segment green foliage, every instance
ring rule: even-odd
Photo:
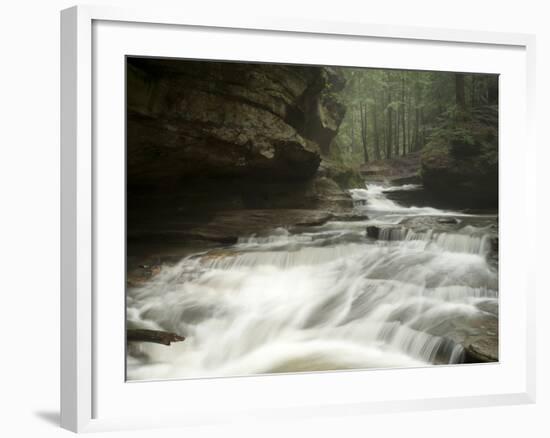
[[[448,108],[442,115],[438,117],[436,126],[431,130],[429,139],[430,143],[441,144],[445,144],[455,149],[476,147],[481,151],[482,148],[493,150],[497,144],[496,140],[498,135],[498,109],[493,106],[478,107],[475,111],[465,112],[461,110],[455,105]]]
[[[463,196],[482,197],[496,203],[498,188],[498,108],[493,105],[485,105],[466,112],[455,106],[450,108],[438,118],[438,125],[431,132],[428,143],[422,152],[421,163],[421,174],[424,184],[434,190],[455,192]]]
[[[465,77],[464,84],[465,107],[458,107],[457,102],[456,74],[448,72],[401,71],[364,68],[342,68],[346,81],[346,86],[339,93],[341,100],[347,108],[346,114],[340,126],[337,138],[338,158],[341,162],[356,165],[364,162],[365,158],[363,142],[365,138],[368,155],[371,160],[379,158],[383,159],[421,150],[430,142],[468,146],[474,146],[477,140],[470,130],[470,122],[476,120],[488,124],[480,118],[491,118],[495,116],[478,110],[482,107],[487,107],[491,99],[491,87],[498,86],[495,75],[461,74]],[[361,119],[360,106],[366,107],[366,133]]]
[[[344,190],[352,188],[364,188],[364,180],[359,171],[358,167],[344,163],[341,161],[334,160],[325,160],[322,165],[324,171],[328,177],[336,182],[340,188],[344,189]]]

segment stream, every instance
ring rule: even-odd
[[[498,322],[498,263],[493,244],[498,232],[498,217],[494,215],[471,215],[428,207],[405,206],[389,199],[391,192],[419,189],[413,185],[395,187],[370,183],[367,188],[351,190],[355,206],[353,220],[330,221],[320,226],[273,230],[269,235],[241,237],[236,244],[193,254],[175,264],[163,265],[158,273],[146,282],[127,291],[127,326],[175,332],[186,337],[185,341],[170,346],[142,343],[128,346],[127,379],[135,380],[248,375],[253,374],[456,364],[468,361],[466,347],[470,339],[486,335],[488,321]]]

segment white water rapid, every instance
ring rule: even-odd
[[[465,359],[461,342],[489,306],[498,306],[498,277],[496,267],[488,262],[489,228],[466,222],[471,216],[429,208],[404,207],[388,199],[386,193],[397,188],[369,185],[367,189],[352,190],[357,212],[367,214],[369,219],[351,222],[334,222],[293,232],[278,228],[267,236],[244,236],[234,246],[190,256],[171,266],[164,265],[158,274],[141,286],[128,289],[127,318],[129,326],[170,331],[186,336],[186,340],[169,346],[141,343],[128,350],[127,377],[132,380],[246,375],[264,373],[417,366],[458,363]],[[402,226],[404,219],[457,217],[458,223],[451,232],[446,226],[418,229]],[[381,226],[379,239],[366,237],[366,226]]]

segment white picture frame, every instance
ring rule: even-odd
[[[505,357],[491,368],[483,365],[435,369],[361,371],[324,374],[293,375],[125,384],[122,371],[107,358],[124,344],[123,321],[124,307],[104,295],[97,299],[106,284],[117,290],[124,260],[120,258],[123,205],[106,220],[101,212],[120,203],[120,190],[111,197],[105,186],[119,187],[116,172],[122,173],[124,142],[119,105],[109,113],[102,92],[121,104],[123,78],[111,72],[120,72],[121,54],[152,54],[171,56],[169,45],[160,45],[161,38],[189,38],[193,31],[198,35],[192,50],[182,56],[211,58],[298,62],[300,53],[279,55],[264,48],[291,38],[312,45],[303,63],[345,63],[336,49],[343,44],[372,44],[374,54],[378,43],[402,52],[401,68],[419,68],[425,61],[408,58],[403,46],[440,54],[441,69],[460,70],[466,60],[445,54],[448,50],[470,56],[470,69],[501,74],[510,86],[501,88],[505,99],[510,94],[511,112],[501,112],[501,120],[516,120],[514,130],[502,130],[501,215],[501,233],[508,236],[517,224],[528,221],[535,230],[535,142],[533,133],[535,40],[533,35],[374,25],[365,23],[316,22],[305,19],[246,18],[227,22],[223,17],[190,15],[185,11],[139,10],[77,5],[61,12],[61,253],[61,427],[77,432],[187,425],[254,419],[268,420],[326,415],[335,415],[528,403],[535,401],[535,287],[528,252],[534,245],[533,238],[500,240],[503,263],[516,264],[516,271],[500,278],[520,293],[505,301],[501,328]],[[169,410],[162,403],[147,407],[147,416],[130,407],[132,399],[157,397],[182,384],[190,394],[241,393],[225,411],[222,396],[219,404],[197,397],[192,410],[187,406]],[[381,372],[379,380],[434,382],[434,388],[424,391],[420,389],[376,389],[372,376]],[[263,47],[245,47],[249,55],[232,55],[219,46],[220,35],[236,41],[253,38],[262,40]],[[525,153],[518,161],[513,185],[507,181],[507,141],[522,141]],[[522,199],[526,208],[508,214],[506,198]],[[314,50],[318,38],[334,52],[325,54]],[[285,392],[300,387],[293,403],[284,401]],[[358,393],[355,389],[368,381],[373,394]],[[483,382],[475,392],[460,379]],[[97,144],[114,144],[107,152],[97,153]],[[455,379],[456,387],[451,390],[437,383]],[[374,66],[389,67],[381,52]],[[517,317],[513,337],[509,325],[514,311]],[[216,48],[207,48],[209,39],[216,40]],[[271,390],[269,402],[261,398]],[[322,393],[315,391],[321,385],[326,385]],[[117,316],[121,322],[109,325]],[[147,28],[147,38],[140,37]],[[135,45],[129,49],[125,40]],[[107,220],[117,224],[111,228]]]

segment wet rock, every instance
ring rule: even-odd
[[[364,176],[369,177],[374,177],[372,176],[378,177],[382,180],[387,170],[387,168],[381,165],[376,166],[378,165],[368,164],[370,165],[365,165],[361,168],[361,172]]]
[[[301,219],[297,222],[292,224],[291,226],[302,227],[310,227],[323,225],[333,217],[330,213],[326,214],[320,213],[322,214],[314,214],[312,215],[306,214],[303,219]]]
[[[385,241],[397,241],[404,240],[407,234],[407,229],[403,227],[397,226],[386,226],[380,227],[371,225],[366,227],[367,237],[368,237]]]
[[[465,354],[466,352],[465,362],[470,363],[498,362],[498,338],[494,337],[486,337],[484,338],[480,338],[470,343],[465,346]]]
[[[441,224],[456,224],[460,222],[456,219],[457,218],[452,217],[442,217],[437,219],[437,222]]]
[[[144,342],[161,344],[166,346],[170,346],[174,342],[181,342],[185,340],[185,337],[179,335],[171,332],[161,331],[157,330],[143,329],[127,329],[126,334],[127,342]]]
[[[452,125],[441,127],[432,135],[422,151],[421,164],[421,173],[424,187],[435,196],[442,199],[450,199],[466,208],[481,208],[498,207],[498,110],[496,105],[476,109],[476,117]]]
[[[425,231],[432,229],[436,231],[451,232],[457,231],[469,226],[478,229],[481,234],[495,234],[499,231],[496,223],[498,219],[496,215],[495,216],[473,217],[468,217],[464,216],[459,219],[452,217],[430,216],[415,216],[406,218],[400,222],[400,225],[419,232]]]
[[[498,236],[492,236],[489,241],[490,243],[489,250],[487,254],[487,259],[489,263],[493,268],[498,269],[499,259],[499,240]]]
[[[318,175],[329,178],[335,181],[341,189],[364,188],[365,183],[363,178],[358,170],[341,164],[326,158],[323,158],[318,171]],[[336,139],[331,145],[331,147],[335,147]]]
[[[415,183],[419,181],[418,170],[420,166],[420,152],[415,152],[403,156],[399,156],[389,160],[377,160],[362,164],[360,167],[361,174],[369,181],[384,181],[392,183],[392,185],[407,184]]]
[[[371,225],[366,227],[366,231],[367,237],[378,239],[380,235],[380,227]]]
[[[365,221],[369,219],[368,215],[364,214],[356,213],[353,212],[349,213],[345,213],[335,214],[333,218],[333,220],[337,221],[346,222]]]
[[[491,251],[497,255],[498,257],[499,245],[499,238],[497,237],[492,237],[490,241],[491,247]]]
[[[464,340],[465,356],[465,362],[470,363],[498,362],[498,332],[498,316],[492,316],[479,319],[470,325],[471,334]]]
[[[496,214],[497,210],[494,208],[465,208],[461,210],[461,211],[466,214],[477,215],[487,215]]]
[[[331,179],[324,177],[317,177],[313,183],[313,189],[310,196],[314,198],[314,208],[336,212],[340,213],[350,211],[353,207],[353,201],[350,194],[340,188],[336,182]]]
[[[464,356],[463,361],[466,363],[498,362],[498,338],[499,334],[498,325],[498,303],[489,300],[483,304],[479,303],[478,307],[486,313],[480,314],[474,317],[467,317],[463,315],[457,315],[449,317],[432,325],[427,331],[432,335],[443,337],[463,346],[464,350]],[[422,329],[413,324],[411,327],[417,329]]]
[[[419,181],[412,180],[409,182],[400,184],[414,184],[418,186],[414,189],[408,188],[401,190],[395,189],[385,194],[388,198],[404,206],[411,207],[430,207],[445,210],[460,210],[468,214],[496,214],[496,208],[489,206],[485,208],[469,208],[472,204],[468,198],[459,198],[452,196],[441,196],[431,190],[424,188]]]
[[[393,178],[390,178],[389,181],[392,185],[400,185],[417,184],[421,184],[422,181],[420,176],[416,171],[415,173],[401,176]]]
[[[140,241],[154,241],[172,245],[183,244],[199,241],[213,242],[230,245],[236,243],[239,237],[249,236],[255,234],[261,234],[277,228],[289,228],[301,226],[316,226],[321,225],[332,219],[333,215],[330,211],[299,209],[247,209],[245,210],[226,210],[212,213],[207,216],[192,216],[173,218],[170,223],[162,222],[155,225],[148,224],[145,229],[128,231],[128,241],[134,244]]]
[[[159,264],[152,265],[146,264],[139,264],[137,267],[129,268],[127,273],[126,282],[127,286],[132,287],[137,287],[143,284],[156,275],[160,272],[161,268]]]
[[[483,301],[479,303],[477,303],[476,307],[483,311],[491,314],[497,317],[498,317],[498,301],[489,300],[487,301]]]

